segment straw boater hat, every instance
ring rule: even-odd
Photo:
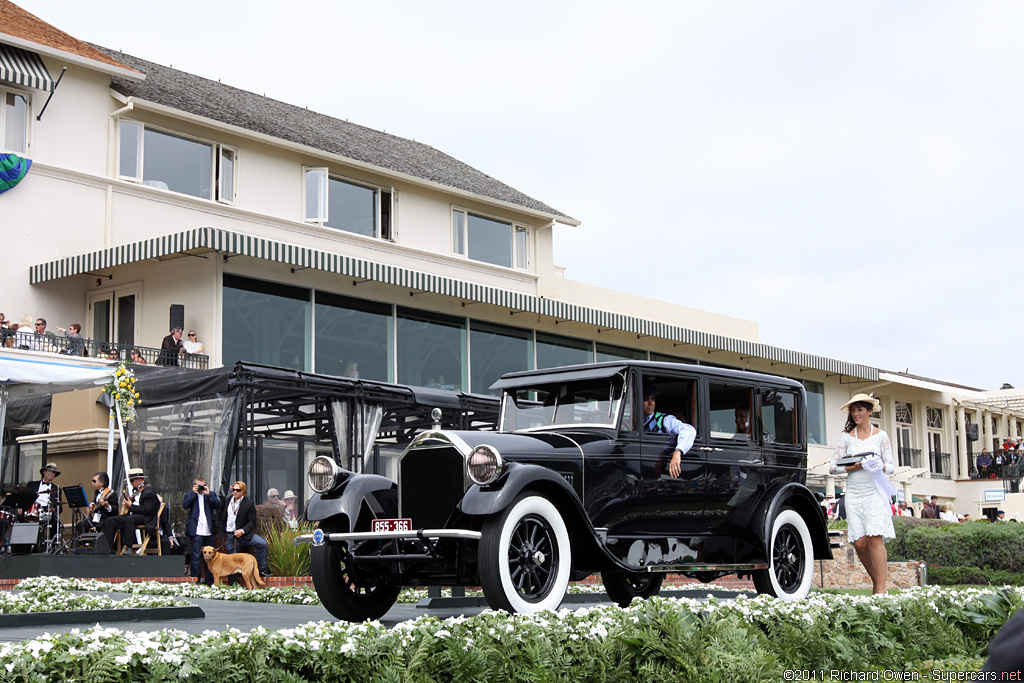
[[[860,393],[855,395],[840,408],[841,412],[848,413],[851,405],[855,403],[861,402],[870,404],[872,407],[872,412],[878,412],[880,409],[880,402],[872,395]]]
[[[54,472],[55,477],[61,474],[57,467],[56,463],[48,463],[47,465],[40,469],[40,475],[43,475],[45,471],[50,471]]]
[[[142,468],[131,468],[128,472],[128,477],[129,481],[139,478],[145,478],[144,471]]]

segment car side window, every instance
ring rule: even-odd
[[[754,391],[752,387],[715,382],[709,382],[710,436],[716,439],[728,439],[736,441],[753,441],[753,401]]]
[[[798,444],[797,403],[796,393],[769,388],[761,388],[761,422],[764,441],[790,445]]]
[[[651,375],[645,374],[642,378],[643,383],[641,401],[641,424],[647,419],[643,402],[647,395],[654,394],[655,398],[654,409],[656,413],[672,416],[684,423],[691,425],[696,429],[699,437],[702,431],[700,425],[696,424],[695,419],[696,410],[697,382],[692,379],[661,375]]]

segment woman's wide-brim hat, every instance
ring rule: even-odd
[[[52,471],[55,476],[60,476],[60,472],[57,467],[56,463],[48,463],[47,465],[40,469],[40,476],[46,471]]]
[[[841,412],[849,413],[850,406],[856,403],[861,402],[869,404],[872,406],[872,412],[878,412],[880,409],[880,402],[874,396],[861,393],[855,395],[840,408]]]

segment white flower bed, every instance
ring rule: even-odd
[[[630,608],[603,606],[526,615],[487,611],[475,616],[443,619],[425,616],[388,629],[379,623],[316,622],[277,631],[208,631],[194,636],[175,630],[135,633],[99,627],[0,645],[0,679],[14,681],[79,680],[257,680],[305,681],[422,680],[635,680],[652,666],[663,673],[660,679],[781,680],[783,668],[911,666],[915,662],[950,670],[975,667],[989,637],[1024,601],[1024,588],[956,589],[925,587],[885,596],[814,593],[806,600],[787,603],[763,596],[730,600],[654,599],[634,602]],[[52,606],[66,590],[172,590],[176,594],[207,598],[212,591],[232,600],[272,593],[268,590],[212,589],[194,585],[120,584],[49,578],[27,580],[20,585],[48,594]],[[75,596],[64,604],[73,604],[84,596]]]
[[[15,591],[0,591],[0,614],[15,614],[106,609],[127,609],[184,606],[191,606],[192,603],[171,597],[132,596],[121,600],[115,600],[107,596],[97,596],[69,593],[66,588],[40,582],[22,587]]]

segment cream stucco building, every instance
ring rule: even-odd
[[[552,233],[579,221],[425,144],[363,127],[80,41],[0,0],[0,128],[4,152],[32,160],[31,170],[17,186],[0,196],[6,283],[0,305],[8,320],[44,316],[52,329],[79,321],[84,337],[120,350],[140,347],[152,360],[172,325],[197,330],[210,367],[245,360],[316,372],[483,393],[502,372],[593,360],[640,358],[708,363],[789,376],[808,388],[811,484],[831,492],[838,483],[823,470],[844,422],[838,409],[853,393],[873,391],[884,402],[880,421],[900,450],[898,480],[910,496],[936,495],[975,517],[995,505],[1024,518],[1024,504],[1016,502],[1016,480],[970,480],[971,453],[1021,435],[1024,405],[985,392],[760,343],[757,323],[587,285],[565,277],[553,251]],[[980,442],[968,441],[966,424],[980,425]],[[1005,502],[985,502],[995,488],[1007,491]]]

